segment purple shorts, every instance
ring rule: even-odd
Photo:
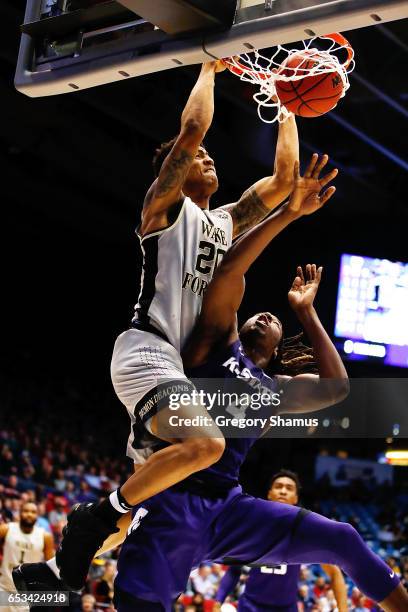
[[[170,612],[173,601],[184,591],[191,569],[204,561],[215,562],[234,560],[242,563],[279,564],[286,562],[293,529],[299,521],[298,517],[301,511],[298,507],[259,499],[242,493],[241,487],[236,487],[229,492],[225,498],[212,500],[190,493],[169,489],[135,507],[133,513],[133,520],[120,554],[115,587],[143,600],[161,603],[166,612]]]

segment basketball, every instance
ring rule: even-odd
[[[276,80],[276,91],[280,101],[288,111],[302,117],[316,117],[325,114],[334,108],[342,95],[344,88],[343,81],[338,71],[334,71],[307,76],[301,79],[288,81],[282,80]],[[283,65],[282,75],[289,77],[293,76],[300,70],[309,70],[314,67],[319,56],[306,52],[300,52],[290,56]]]

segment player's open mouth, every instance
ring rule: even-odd
[[[256,321],[256,324],[260,326],[267,327],[273,322],[272,319],[271,315],[269,315],[265,313],[259,316]]]

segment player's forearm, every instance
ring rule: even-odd
[[[264,178],[257,182],[251,189],[259,198],[268,211],[275,208],[290,195],[293,189],[294,181],[294,172],[295,162],[299,160],[299,144],[297,127],[294,115],[289,117],[284,123],[279,124],[278,140],[277,141],[273,176]]]
[[[215,596],[216,601],[222,604],[225,600],[228,595],[234,590],[239,581],[241,573],[241,567],[230,567],[224,575],[219,585],[218,591]]]
[[[201,132],[203,137],[209,128],[213,119],[214,109],[214,93],[215,71],[215,62],[210,62],[203,65],[198,79],[190,95],[181,117],[181,130],[192,129]]]
[[[347,587],[340,569],[337,567],[333,567],[334,571],[331,576],[331,585],[337,604],[339,612],[348,612],[347,593]]]
[[[248,270],[252,264],[274,238],[293,221],[298,217],[291,212],[286,204],[261,223],[249,231],[232,246],[223,260],[219,269],[223,268],[224,272],[230,272],[236,275],[244,275]]]
[[[296,314],[306,333],[312,345],[314,357],[318,368],[320,378],[331,378],[345,381],[345,388],[348,389],[347,381],[348,377],[347,372],[339,355],[329,336],[323,326],[313,306],[302,309],[297,309]]]
[[[293,182],[293,172],[295,162],[299,160],[299,142],[298,133],[295,116],[291,114],[285,122],[279,124],[279,130],[275,156],[274,175],[279,178],[282,183],[288,184],[290,193]]]

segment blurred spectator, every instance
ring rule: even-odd
[[[55,529],[60,522],[65,523],[67,514],[66,511],[66,503],[65,499],[60,497],[56,497],[54,501],[54,509],[50,511],[49,516],[49,521],[51,525],[52,529]]]
[[[214,595],[216,589],[213,581],[211,577],[212,570],[211,565],[205,564],[201,564],[197,571],[193,573],[191,579],[193,588],[195,592],[201,594],[204,598],[209,599]]]
[[[357,602],[357,604],[354,608],[354,612],[369,612],[369,610],[365,605],[364,600],[364,596],[360,596]]]
[[[193,596],[192,603],[192,604],[197,612],[204,612],[204,598],[202,594],[198,593],[197,593]]]
[[[64,493],[65,497],[72,506],[75,503],[77,499],[77,495],[75,485],[72,481],[67,481]]]
[[[63,469],[58,469],[56,478],[54,480],[54,487],[59,491],[63,493],[65,490],[67,485],[67,481],[65,477],[65,474]]]
[[[309,586],[306,584],[301,584],[298,589],[298,599],[301,604],[301,612],[310,612],[315,602],[313,597],[310,592]]]
[[[114,564],[110,561],[106,561],[104,568],[104,572],[102,577],[95,582],[94,591],[95,597],[97,602],[100,603],[108,604],[112,603],[114,590],[114,579],[116,572],[116,568]]]
[[[94,596],[90,594],[86,594],[82,596],[81,601],[81,612],[100,612],[101,609],[96,607],[96,601]]]
[[[332,589],[328,589],[325,594],[325,595],[321,597],[318,601],[319,609],[323,612],[334,612],[337,608],[337,603]]]
[[[37,523],[40,527],[43,527],[46,531],[51,533],[52,531],[50,522],[47,516],[45,503],[40,501],[37,505],[38,512],[38,516]]]
[[[306,584],[310,581],[310,571],[307,565],[302,565],[300,570],[299,577],[299,585]]]
[[[315,581],[314,587],[313,590],[314,596],[318,599],[324,596],[327,590],[328,586],[327,586],[325,578],[323,576],[319,576]]]
[[[80,491],[76,498],[78,502],[83,503],[90,503],[94,502],[98,500],[98,497],[91,491],[89,486],[86,480],[81,480],[80,485]]]
[[[351,591],[351,604],[353,608],[355,608],[360,600],[362,594],[360,590],[356,587],[353,587]]]

